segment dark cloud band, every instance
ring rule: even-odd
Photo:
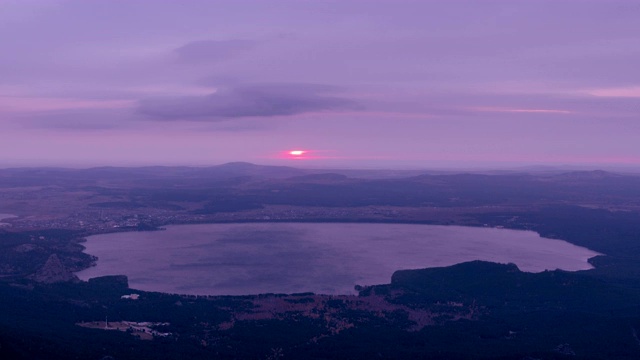
[[[265,117],[291,115],[319,111],[357,109],[358,105],[352,100],[333,95],[337,89],[327,85],[282,83],[284,84],[259,84],[245,85],[221,90],[209,95],[203,96],[178,97],[170,98],[153,98],[141,100],[137,109],[139,113],[158,120],[187,120],[218,121],[226,119],[258,116]]]

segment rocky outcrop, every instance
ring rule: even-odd
[[[47,260],[43,267],[38,270],[32,277],[35,281],[48,284],[61,282],[80,281],[69,269],[67,269],[56,254],[52,254]]]

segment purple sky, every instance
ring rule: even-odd
[[[261,1],[135,1],[46,1],[0,0],[0,167],[32,165],[76,166],[161,164],[210,165],[234,161],[314,167],[416,167],[510,166],[526,164],[591,164],[640,165],[640,1],[601,0],[501,1],[372,1]],[[297,161],[282,155],[293,149],[310,150]]]

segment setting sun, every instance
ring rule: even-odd
[[[289,151],[289,154],[293,156],[300,156],[306,153],[306,151],[300,150],[291,150],[293,151]]]

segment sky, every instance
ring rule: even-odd
[[[494,1],[406,0],[274,1],[252,0],[216,1],[110,0],[106,1],[0,0],[0,167],[31,166],[66,166],[213,165],[234,161],[309,167],[395,168],[498,167],[533,165],[640,166],[640,0],[512,0]]]

